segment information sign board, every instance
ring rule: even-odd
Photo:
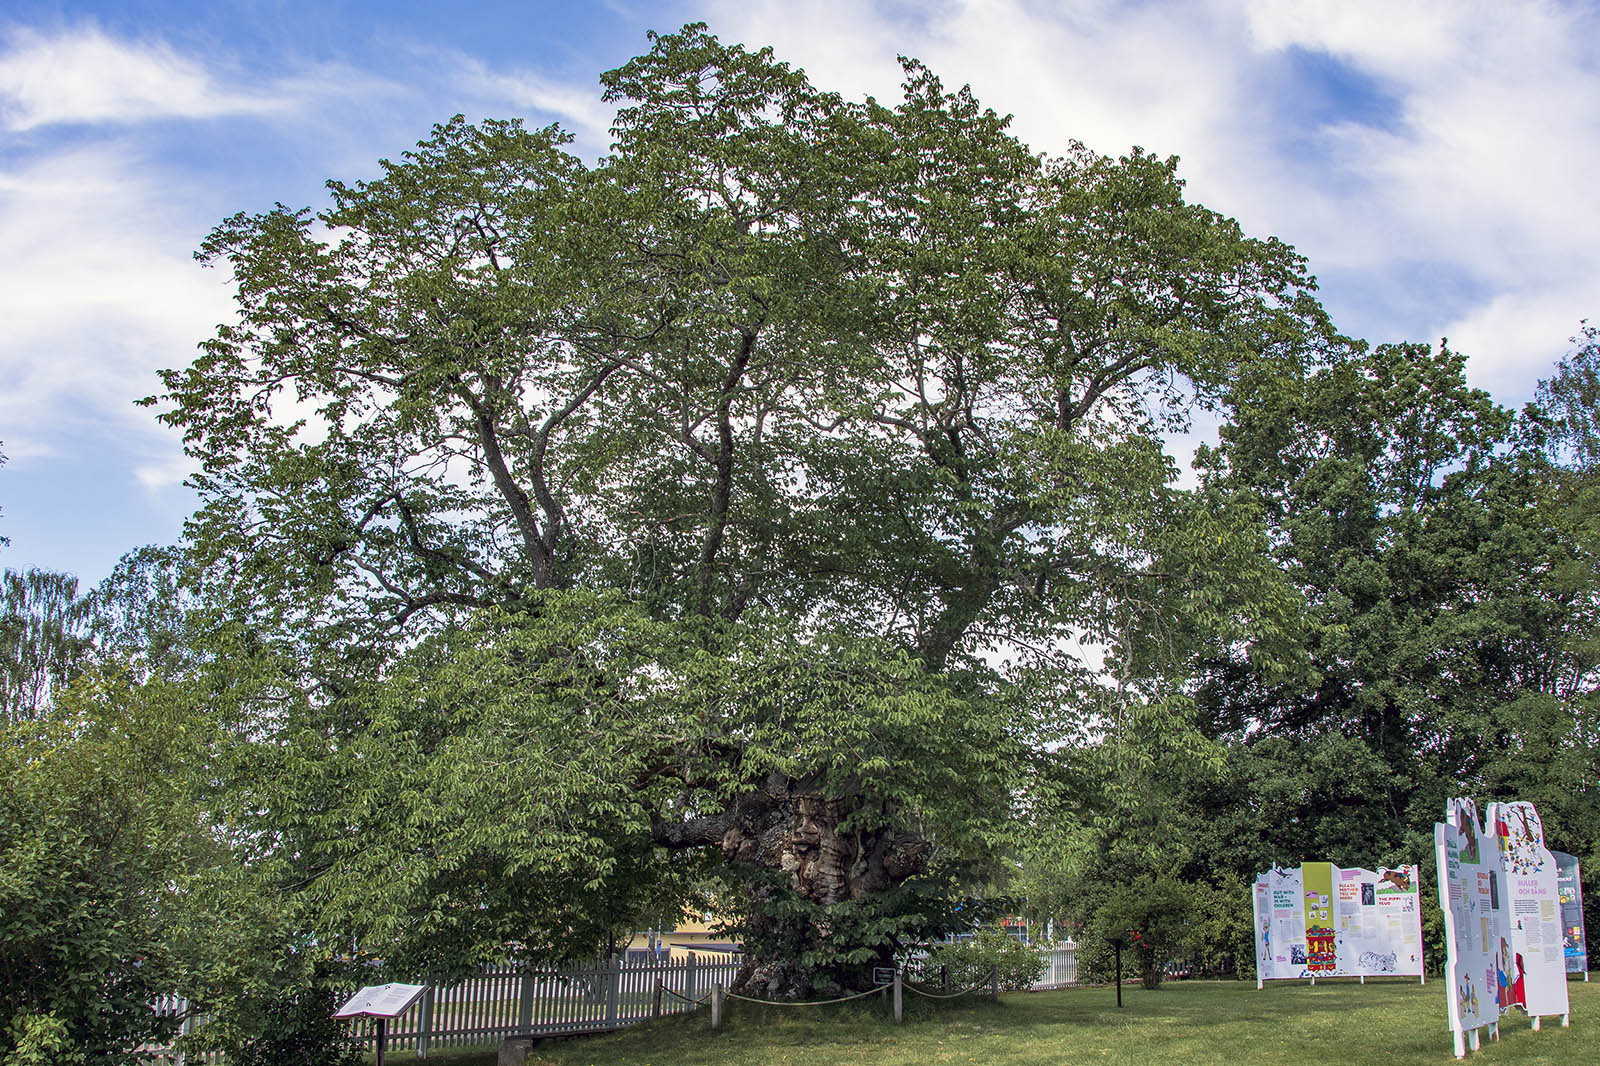
[[[336,1018],[359,1017],[392,1018],[404,1012],[426,991],[427,986],[392,983],[383,985],[363,987],[348,1000],[332,1017]]]
[[[1510,1004],[1522,1006],[1530,1016],[1567,1015],[1569,1007],[1556,860],[1545,844],[1541,820],[1533,804],[1527,802],[1489,803],[1486,823],[1492,827],[1505,874],[1509,911],[1507,918],[1510,929],[1509,944],[1501,949],[1512,961]]]
[[[1258,987],[1268,980],[1326,977],[1423,976],[1419,868],[1414,865],[1374,870],[1358,868],[1343,869],[1326,862],[1309,862],[1292,871],[1278,868],[1258,876],[1251,895],[1255,922]]]
[[[1581,973],[1588,980],[1587,953],[1580,866],[1577,857],[1556,850],[1553,854],[1557,864],[1559,900],[1561,915],[1565,968],[1567,973]]]

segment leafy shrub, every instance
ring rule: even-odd
[[[48,719],[0,724],[0,1063],[61,1064],[89,1059],[110,1065],[134,1062],[134,1047],[167,1040],[176,1024],[149,1009],[155,996],[174,990],[185,942],[195,937],[178,884],[185,878],[197,835],[163,761],[172,742],[138,716],[149,697],[88,676],[61,692]]]
[[[1241,883],[1221,887],[1200,881],[1189,886],[1191,928],[1185,955],[1189,971],[1194,976],[1220,977],[1229,976],[1242,978],[1254,976],[1254,921],[1249,884]]]
[[[998,927],[986,927],[978,930],[971,940],[940,945],[930,955],[929,965],[936,971],[940,965],[947,967],[952,987],[966,987],[988,983],[994,970],[998,968],[1001,989],[1013,991],[1028,990],[1044,975],[1046,964],[1041,954]]]
[[[229,1066],[279,1066],[288,1062],[305,1066],[358,1066],[364,1054],[351,1035],[348,1023],[331,1018],[348,987],[330,980],[326,972],[319,972],[311,984],[260,992],[235,1005],[226,1023],[217,1026],[206,1043],[213,1049],[224,1051]]]
[[[53,1014],[21,1012],[13,1016],[7,1037],[10,1047],[9,1055],[0,1056],[0,1061],[10,1066],[77,1066],[85,1061],[84,1051],[73,1042],[68,1022]]]

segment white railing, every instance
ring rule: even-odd
[[[612,1030],[650,1018],[658,1011],[662,1015],[692,1010],[696,1000],[706,1000],[713,984],[730,985],[740,965],[739,956],[725,954],[691,955],[684,961],[626,962],[614,959],[561,968],[493,966],[454,983],[430,986],[416,1004],[386,1024],[385,1051],[411,1051],[424,1058],[433,1047],[492,1044],[508,1036],[576,1034]],[[184,1053],[170,1049],[144,1049],[144,1058],[154,1066],[187,1066]],[[368,1018],[353,1022],[352,1033],[365,1047],[376,1047],[376,1025]],[[164,997],[154,1005],[158,1014],[188,1014],[188,1002],[176,997]],[[188,1032],[200,1023],[187,1017],[182,1031]],[[220,1062],[218,1055],[205,1055],[204,1063]],[[656,996],[656,981],[662,984],[663,994]]]

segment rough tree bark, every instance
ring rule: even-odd
[[[653,833],[655,843],[667,847],[717,847],[729,866],[760,872],[746,880],[746,940],[753,946],[793,938],[795,923],[781,921],[766,905],[787,889],[809,904],[821,906],[864,901],[892,890],[926,869],[934,847],[930,841],[889,824],[871,828],[845,828],[845,822],[862,811],[862,798],[825,796],[816,781],[774,773],[723,811],[685,821],[657,821]],[[768,998],[798,998],[864,985],[874,965],[889,965],[893,951],[886,945],[877,958],[847,969],[813,969],[800,965],[793,950],[768,953],[757,947],[747,950],[732,990]],[[833,932],[823,922],[807,931],[820,944]]]

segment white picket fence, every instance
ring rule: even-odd
[[[562,968],[489,967],[452,984],[431,985],[415,1005],[386,1024],[385,1052],[411,1051],[424,1058],[432,1048],[491,1044],[511,1035],[549,1036],[607,1031],[648,1019],[657,1009],[663,1015],[696,1009],[695,1001],[706,999],[714,983],[730,984],[739,969],[739,956],[723,954],[691,955],[684,961],[649,961],[630,963],[615,959]],[[184,1015],[183,1032],[190,1032],[200,1021],[189,1016],[187,1001],[167,996],[154,1005],[157,1013]],[[143,1050],[150,1066],[186,1066],[184,1053],[170,1048]],[[368,1018],[352,1022],[352,1033],[365,1047],[376,1048],[376,1024]],[[659,978],[663,989],[657,1008],[656,983]],[[205,1055],[204,1063],[220,1062],[219,1056]]]
[[[722,954],[690,955],[685,961],[626,962],[615,958],[564,968],[489,967],[452,984],[431,985],[417,1003],[386,1025],[386,1052],[410,1051],[424,1059],[432,1048],[488,1045],[512,1035],[562,1035],[609,1031],[655,1016],[694,1010],[716,984],[729,985],[738,971],[740,956]],[[1042,951],[1048,968],[1034,989],[1057,988],[1076,983],[1076,948],[1071,944]],[[195,1066],[185,1058],[216,1065],[220,1055],[190,1056],[171,1048],[146,1048],[143,1056],[151,1066]],[[158,1014],[183,1016],[183,1033],[191,1032],[198,1023],[181,997],[164,997],[153,1006]],[[352,1022],[352,1032],[367,1048],[376,1048],[376,1025],[368,1018]],[[656,997],[656,980],[661,982],[663,994]]]
[[[1061,988],[1077,983],[1077,966],[1076,945],[1069,942],[1055,948],[1041,950],[1041,954],[1046,962],[1046,971],[1033,986],[1034,991]]]

